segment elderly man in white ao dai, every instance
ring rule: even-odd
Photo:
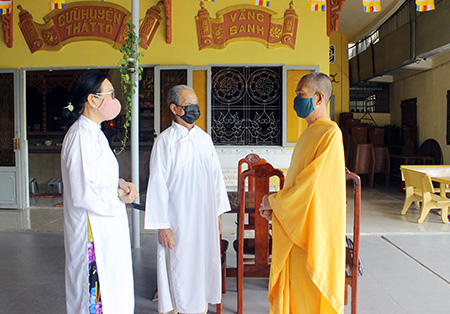
[[[172,88],[168,95],[168,104],[174,118],[173,124],[156,138],[151,155],[149,180],[146,205],[145,229],[158,229],[157,277],[158,281],[159,302],[158,309],[160,313],[206,313],[208,303],[216,304],[221,302],[221,269],[220,250],[221,214],[230,210],[230,207],[219,161],[210,136],[194,124],[200,115],[197,96],[191,87],[180,85]]]

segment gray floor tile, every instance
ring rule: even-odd
[[[417,313],[435,314],[450,313],[446,301],[450,292],[450,268],[448,264],[450,257],[450,225],[441,223],[439,214],[431,213],[422,225],[415,223],[420,212],[411,208],[405,216],[400,215],[404,197],[398,186],[385,187],[377,186],[373,189],[362,186],[361,253],[364,262],[365,272],[359,279],[359,312],[364,314]],[[53,206],[63,200],[60,198],[32,200],[32,207],[24,210],[0,210],[0,287],[0,313],[65,313],[64,287],[63,208]],[[141,212],[141,249],[133,249],[133,263],[135,286],[136,314],[157,313],[157,302],[151,302],[150,297],[156,288],[156,232],[143,229],[144,214]],[[268,313],[270,305],[267,299],[268,280],[246,278],[244,284],[244,313],[249,314]],[[228,254],[228,265],[232,267],[236,264],[235,253],[231,245],[236,235],[235,215],[224,216],[224,236],[230,243]],[[224,313],[234,313],[236,309],[236,286],[234,278],[227,278],[228,292],[223,298],[224,306]],[[352,196],[350,191],[349,196],[347,231],[352,232]],[[209,312],[215,314],[215,307],[211,306]],[[350,313],[350,307],[346,305],[345,314]]]
[[[364,263],[364,275],[359,278],[359,313],[390,313],[393,309],[397,313],[449,313],[448,306],[444,300],[450,293],[450,285],[411,258],[393,245],[378,236],[362,236],[361,241],[361,253]],[[413,235],[399,235],[395,237],[409,243]],[[381,308],[392,309],[387,312],[381,311]],[[430,252],[436,258],[437,251]]]

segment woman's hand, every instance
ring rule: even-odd
[[[132,203],[138,196],[139,198],[139,194],[134,183],[130,182],[126,182],[125,180],[121,179],[119,179],[119,189],[118,191],[120,200],[125,203],[128,204]]]
[[[162,246],[166,248],[173,249],[175,245],[175,243],[173,233],[171,229],[169,228],[167,229],[159,229],[158,232],[158,238],[159,242]]]

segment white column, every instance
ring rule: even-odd
[[[139,192],[139,71],[137,71],[139,65],[136,61],[136,71],[131,75],[132,80],[136,85],[136,93],[132,95],[132,105],[133,103],[132,112],[131,135],[131,167],[132,181],[136,186]],[[131,242],[133,248],[140,248],[140,211],[132,208],[132,237]],[[134,31],[139,35],[139,17],[140,9],[139,0],[132,0],[132,25],[134,25]],[[140,203],[139,198],[134,203]],[[134,45],[138,45],[137,41]]]

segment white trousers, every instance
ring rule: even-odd
[[[172,311],[164,313],[159,313],[162,314],[179,314],[181,313],[176,313],[173,309]],[[205,308],[206,306],[206,308],[204,312],[200,313],[195,313],[198,314],[206,314],[208,311],[208,304],[206,304]]]

